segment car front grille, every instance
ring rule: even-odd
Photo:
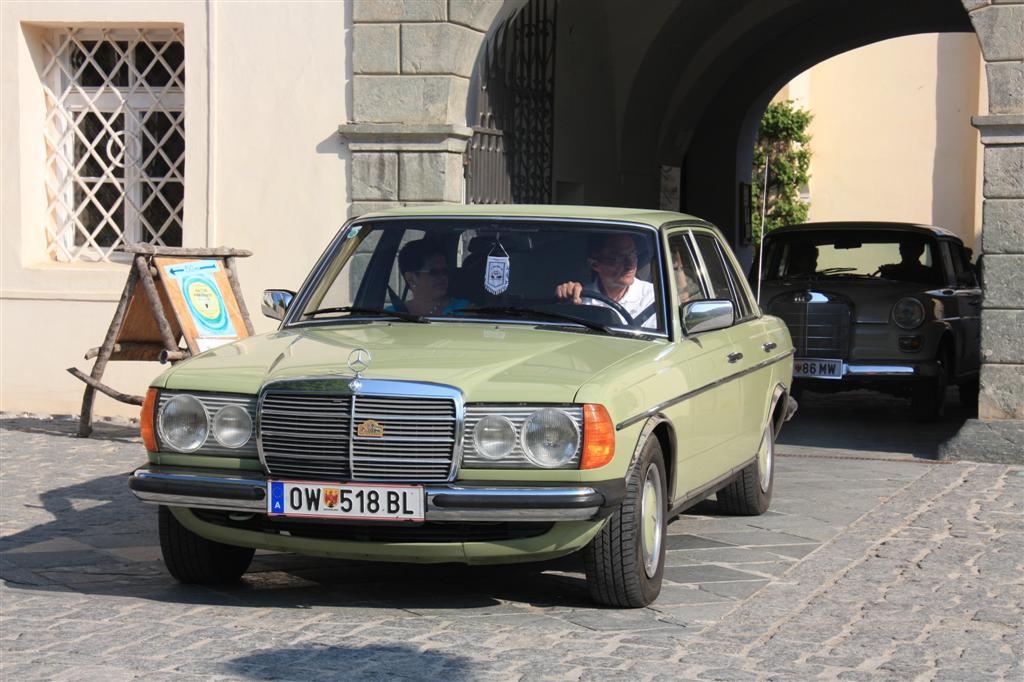
[[[453,472],[458,423],[455,400],[447,397],[362,395],[338,395],[271,390],[264,393],[260,404],[258,428],[261,455],[269,473],[274,476],[334,481],[406,481],[433,482],[450,480]]]
[[[789,329],[797,358],[847,359],[851,321],[851,306],[844,301],[831,300],[820,294],[802,297],[812,299],[808,301],[793,300],[801,295],[794,296],[787,294],[774,300],[769,309],[769,313],[783,319]]]

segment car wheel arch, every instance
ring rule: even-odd
[[[779,383],[775,385],[769,400],[769,408],[767,412],[767,420],[771,422],[773,430],[773,434],[777,436],[781,429],[786,419],[788,405],[789,393],[785,385]]]
[[[666,485],[667,489],[666,502],[670,508],[675,500],[676,486],[675,480],[677,460],[676,435],[672,422],[664,415],[660,413],[652,416],[645,422],[635,445],[626,474],[626,480],[633,474],[634,469],[649,438],[653,437],[657,438],[662,450],[666,476]]]

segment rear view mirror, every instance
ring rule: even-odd
[[[295,292],[288,290],[267,289],[263,292],[262,305],[262,311],[265,316],[279,321],[283,320],[288,309],[295,295]]]
[[[682,327],[687,335],[702,332],[726,328],[732,326],[735,316],[733,304],[730,300],[720,299],[691,302],[684,305],[681,310]]]

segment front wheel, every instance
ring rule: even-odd
[[[769,508],[773,492],[775,463],[773,426],[770,420],[764,430],[756,459],[739,473],[728,485],[717,491],[716,497],[718,502],[728,514],[750,516],[763,514]]]
[[[663,578],[667,521],[667,485],[664,461],[659,441],[652,436],[643,448],[639,463],[627,483],[626,495],[620,508],[612,515],[599,533],[584,549],[583,554],[590,596],[597,603],[614,607],[637,608],[646,606],[655,600],[660,592]]]
[[[934,379],[917,381],[912,388],[911,397],[911,408],[915,418],[922,421],[932,421],[941,419],[945,416],[946,400],[946,392],[949,382],[949,374],[951,366],[948,352],[941,352],[937,360],[937,374]]]
[[[228,545],[205,539],[184,527],[167,507],[160,505],[158,514],[160,543],[164,562],[170,574],[180,582],[192,584],[211,584],[231,582],[239,579],[248,568],[254,555],[254,549]]]

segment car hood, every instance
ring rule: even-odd
[[[367,379],[394,379],[448,384],[462,389],[467,401],[536,402],[571,402],[580,386],[610,366],[652,345],[649,341],[528,326],[437,322],[429,324],[375,322],[353,323],[282,330],[241,340],[215,349],[178,364],[155,381],[154,386],[181,390],[230,392],[256,394],[267,381],[330,374],[353,375],[346,362],[352,349],[363,348],[371,352],[372,360],[363,375]]]
[[[761,298],[765,311],[771,313],[771,307],[774,301],[792,301],[792,296],[803,293],[820,293],[832,298],[846,299],[852,303],[854,314],[854,321],[858,323],[888,323],[893,305],[902,297],[927,295],[928,291],[941,288],[918,283],[884,280],[833,277],[813,280],[798,280],[782,282],[774,281],[763,283]]]

